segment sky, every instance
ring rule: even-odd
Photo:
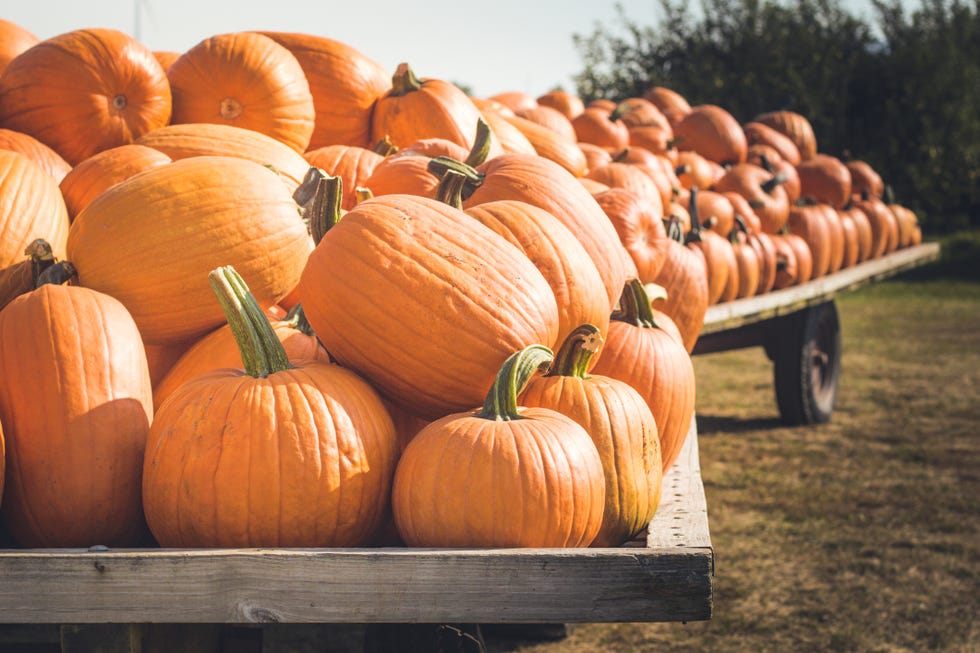
[[[183,52],[212,35],[243,30],[294,31],[321,35],[347,43],[393,72],[399,63],[407,62],[420,77],[440,78],[464,85],[475,95],[485,97],[508,91],[521,91],[536,97],[558,86],[574,91],[573,76],[584,67],[572,34],[590,35],[599,26],[617,33],[622,28],[615,9],[618,3],[632,22],[645,26],[657,24],[659,17],[657,0],[496,0],[490,3],[476,3],[469,0],[427,0],[423,3],[388,0],[235,0],[0,0],[0,17],[23,26],[42,40],[75,29],[90,27],[114,28],[132,34],[150,49]],[[848,0],[856,7],[866,7],[869,0]]]

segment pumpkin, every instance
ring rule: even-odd
[[[693,364],[684,346],[667,330],[659,326],[643,284],[635,279],[625,287],[618,311],[614,313],[601,355],[593,370],[593,374],[611,377],[627,383],[639,392],[651,410],[657,424],[661,447],[662,467],[664,473],[673,465],[685,441],[694,416],[695,398],[695,380]]]
[[[41,40],[37,36],[22,26],[9,20],[0,18],[0,75],[12,59],[36,44]]]
[[[704,228],[700,218],[697,197],[701,194],[696,188],[692,188],[689,207],[691,227],[686,236],[686,243],[700,250],[705,260],[708,286],[708,304],[712,305],[721,301],[729,285],[730,280],[734,281],[737,288],[737,279],[731,280],[732,276],[737,274],[737,265],[731,245],[726,237],[715,231]]]
[[[846,268],[857,264],[860,254],[860,248],[858,230],[855,220],[853,216],[852,210],[842,210],[838,212],[838,218],[843,235],[844,247],[841,267]]]
[[[577,141],[587,142],[617,150],[625,148],[629,143],[629,127],[622,119],[622,112],[626,109],[618,107],[613,111],[609,112],[597,107],[588,107],[571,121]]]
[[[180,57],[182,53],[180,52],[165,50],[153,50],[152,53],[154,57],[158,62],[163,70],[165,71],[169,69],[170,65]]]
[[[711,188],[719,178],[719,172],[723,174],[724,170],[700,154],[692,150],[683,150],[678,152],[677,159],[677,176],[680,183],[684,188],[689,189],[695,187],[703,189]]]
[[[589,170],[585,176],[610,188],[617,188],[629,190],[645,200],[662,207],[663,201],[660,190],[649,174],[645,171],[643,166],[615,159],[604,165],[600,165]],[[660,171],[655,169],[654,175]]]
[[[593,547],[619,546],[644,532],[655,513],[660,502],[663,469],[657,423],[644,399],[633,387],[623,381],[587,372],[602,345],[601,331],[594,325],[584,324],[572,331],[564,341],[547,373],[531,378],[518,398],[522,406],[550,408],[571,418],[586,430],[598,450],[605,477],[605,505],[600,529],[592,543]]]
[[[497,103],[515,113],[520,110],[532,108],[537,106],[537,100],[527,93],[520,91],[506,91],[492,95],[486,99]]]
[[[679,153],[675,147],[672,129],[668,130],[656,125],[641,125],[639,126],[629,127],[629,146],[640,147],[657,154],[663,154],[673,158],[677,157]]]
[[[617,108],[621,115],[621,120],[630,128],[644,126],[653,126],[671,134],[674,132],[670,122],[656,105],[642,97],[631,97],[622,101]]]
[[[0,308],[17,295],[32,289],[30,275],[25,273],[28,267],[25,257],[25,250],[35,239],[42,238],[50,245],[53,256],[60,259],[64,258],[69,225],[68,215],[64,200],[54,179],[24,154],[0,149],[0,249]]]
[[[818,278],[826,275],[830,270],[831,260],[835,254],[831,251],[836,245],[831,241],[830,228],[827,223],[829,212],[834,209],[827,204],[806,203],[794,205],[791,209],[787,225],[790,232],[799,236],[804,239],[809,247],[812,258],[812,266],[810,279]]]
[[[15,299],[0,312],[0,391],[0,420],[4,425],[7,450],[7,478],[2,516],[7,529],[20,546],[31,547],[133,546],[144,542],[146,530],[142,514],[140,479],[147,434],[153,414],[150,382],[145,353],[137,326],[123,304],[109,295],[84,287],[47,283]]]
[[[0,423],[0,507],[2,507],[3,491],[4,490],[6,461],[5,446],[2,423]]]
[[[663,222],[663,210],[658,196],[656,201],[651,201],[629,190],[620,188],[612,188],[595,195],[596,200],[613,225],[623,245],[631,257],[637,269],[639,279],[645,283],[653,282],[665,264],[669,245]]]
[[[349,369],[320,361],[289,362],[283,348],[241,276],[226,265],[207,275],[239,343],[244,369],[222,369],[201,375],[180,386],[160,407],[149,432],[143,469],[143,497],[148,524],[160,545],[170,547],[339,547],[364,545],[380,525],[387,510],[397,452],[394,425],[375,389]]]
[[[324,146],[310,150],[303,155],[309,165],[322,169],[329,175],[340,177],[343,181],[342,209],[348,210],[356,204],[356,188],[365,186],[367,180],[386,157],[382,154],[374,150],[352,145],[335,144]]]
[[[643,98],[648,100],[658,107],[673,125],[677,124],[683,116],[690,112],[692,108],[688,101],[679,93],[669,88],[660,86],[654,86],[643,94]]]
[[[727,198],[731,204],[733,209],[733,220],[737,221],[740,217],[746,225],[751,231],[756,232],[761,230],[761,221],[747,199],[739,193],[729,191],[721,193]]]
[[[842,209],[851,199],[851,173],[847,166],[838,158],[825,154],[816,154],[796,166],[801,186],[801,196],[822,203],[829,204],[837,209]]]
[[[527,154],[536,154],[536,150],[528,138],[519,128],[511,124],[503,114],[488,103],[475,98],[470,98],[479,111],[483,119],[489,126],[494,136],[498,140],[503,151],[508,153],[517,152]]]
[[[898,230],[898,239],[897,248],[903,248],[918,244],[917,239],[921,242],[921,230],[918,223],[918,218],[914,211],[903,205],[892,200],[886,203],[888,207],[895,216]]]
[[[709,160],[722,165],[728,165],[744,162],[747,154],[747,143],[745,134],[737,120],[726,110],[716,105],[706,104],[693,107],[674,127],[674,136],[679,150],[694,150]]]
[[[859,195],[866,191],[871,195],[881,198],[884,198],[884,184],[882,178],[874,168],[866,162],[861,160],[849,160],[845,164],[850,174],[852,182],[851,187],[851,193]]]
[[[8,129],[0,129],[0,150],[8,150],[22,153],[40,166],[54,178],[59,184],[72,167],[57,152],[28,134]]]
[[[584,104],[581,98],[573,93],[560,89],[554,89],[536,97],[536,105],[549,107],[559,111],[568,119],[571,120],[584,111]]]
[[[159,150],[143,145],[131,143],[104,150],[91,156],[78,164],[67,173],[59,186],[64,197],[69,216],[73,220],[76,215],[100,194],[112,186],[131,177],[141,171],[172,162],[171,158]]]
[[[801,160],[799,149],[794,141],[783,133],[768,125],[758,122],[748,122],[743,127],[749,147],[756,145],[765,145],[773,150],[784,160],[795,166],[799,164]]]
[[[535,344],[514,353],[503,362],[481,408],[449,415],[428,424],[408,444],[397,465],[392,492],[392,508],[397,529],[406,545],[424,547],[586,547],[594,540],[602,525],[605,488],[602,460],[587,431],[572,419],[550,408],[518,407],[517,396],[531,375],[552,360],[551,350]]]
[[[846,208],[840,211],[842,221],[853,223],[857,246],[856,263],[863,262],[871,257],[874,244],[874,236],[872,230],[871,223],[866,212],[863,210],[852,201]]]
[[[132,314],[148,344],[167,344],[200,336],[224,323],[221,309],[209,300],[210,290],[203,281],[218,258],[228,261],[250,276],[254,294],[264,306],[273,305],[296,285],[313,243],[292,196],[277,174],[255,162],[235,157],[199,156],[152,168],[110,188],[90,203],[72,222],[66,251],[78,270],[80,283],[119,298]]]
[[[300,154],[307,149],[312,135],[315,115],[312,95],[303,69],[290,51],[267,36],[252,31],[215,35],[202,41],[181,55],[167,70],[173,95],[172,124],[209,122],[251,129],[281,141]]]
[[[574,140],[569,140],[553,130],[527,119],[516,115],[503,117],[507,123],[518,130],[529,142],[538,156],[556,163],[576,177],[584,176],[588,167],[583,153]]]
[[[329,229],[309,257],[300,281],[299,292],[309,323],[334,358],[369,379],[390,400],[417,415],[431,419],[478,404],[485,395],[502,360],[512,352],[535,342],[552,346],[558,333],[558,309],[555,296],[541,272],[519,249],[460,210],[440,202],[419,196],[393,194],[362,201]]]
[[[869,258],[878,258],[898,248],[898,223],[894,214],[883,200],[866,193],[854,203],[867,217],[869,222],[872,236]]]
[[[712,188],[719,193],[735,192],[746,198],[760,220],[763,232],[776,234],[786,223],[789,216],[790,204],[789,196],[783,186],[786,176],[774,174],[759,166],[748,163],[733,165],[716,181]]]
[[[699,190],[697,194],[697,210],[702,227],[727,237],[735,226],[735,209],[732,203],[725,194],[710,190]]]
[[[729,235],[729,239],[737,266],[737,274],[733,275],[729,282],[735,289],[728,293],[728,299],[743,298],[751,297],[757,294],[760,286],[761,265],[758,252],[750,241],[746,225],[740,219]]]
[[[464,208],[499,199],[514,199],[523,201],[548,211],[568,227],[584,246],[600,273],[609,299],[610,312],[618,299],[619,291],[612,291],[613,287],[621,287],[627,280],[636,276],[635,265],[623,247],[613,227],[589,192],[566,170],[559,165],[543,157],[518,154],[506,154],[490,159],[475,169],[482,178],[472,182],[473,187],[468,196],[464,194]]]
[[[805,116],[796,112],[788,110],[778,110],[757,115],[752,121],[772,128],[789,138],[796,146],[802,162],[814,157],[818,151],[816,139],[812,126]]]
[[[514,115],[552,130],[569,142],[574,142],[578,139],[572,121],[561,112],[556,109],[542,105],[514,110]]]
[[[435,199],[440,177],[428,169],[429,160],[439,156],[462,160],[469,156],[465,147],[443,138],[429,138],[420,140],[386,157],[375,166],[371,173],[360,185],[369,189],[374,196],[393,194],[411,194]]]
[[[188,123],[169,125],[151,131],[137,139],[136,143],[158,150],[174,160],[211,155],[238,157],[259,163],[280,175],[284,183],[292,191],[302,182],[310,166],[303,156],[284,143],[254,130],[236,126],[213,123]]]
[[[812,278],[813,266],[813,257],[808,244],[801,236],[791,233],[783,233],[772,235],[771,239],[776,249],[777,261],[777,269],[774,286],[775,290],[806,283]]]
[[[371,138],[371,117],[376,101],[391,89],[391,75],[383,66],[353,47],[340,41],[313,34],[266,31],[260,32],[287,49],[293,54],[303,71],[313,100],[315,116],[313,129],[307,149],[316,149],[330,145],[348,145],[368,148],[379,140]]]
[[[702,328],[709,301],[709,290],[705,257],[700,249],[685,244],[683,231],[680,221],[671,215],[667,227],[668,243],[667,256],[659,274],[653,279],[653,283],[665,288],[667,296],[660,306],[661,310],[670,317],[682,334],[684,347],[688,352],[692,351]]]
[[[102,150],[131,142],[143,134],[169,122],[172,108],[171,91],[166,75],[150,51],[134,38],[118,30],[101,28],[70,31],[40,42],[10,62],[0,80],[0,127],[27,133],[52,148],[72,166]]]
[[[577,143],[578,147],[585,156],[586,164],[586,173],[591,170],[608,164],[613,161],[613,154],[608,150],[597,145],[586,143]]]

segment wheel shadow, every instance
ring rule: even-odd
[[[744,419],[730,416],[710,415],[698,413],[696,416],[698,437],[708,435],[738,433],[753,431],[770,430],[785,427],[779,417],[756,417]]]

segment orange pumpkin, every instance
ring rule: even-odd
[[[397,465],[392,492],[392,509],[399,534],[409,547],[586,547],[594,540],[602,524],[605,488],[602,461],[587,431],[572,419],[550,408],[518,407],[517,395],[533,373],[553,359],[550,349],[532,344],[505,359],[480,409],[451,414],[427,425],[409,442]]]
[[[470,99],[478,109],[483,119],[487,122],[495,138],[500,144],[502,151],[507,153],[516,152],[527,154],[536,154],[536,150],[528,138],[519,128],[509,122],[506,116],[497,109],[493,108],[490,103],[471,97]],[[514,117],[512,113],[509,117]]]
[[[876,197],[882,198],[884,195],[884,184],[882,178],[874,168],[866,162],[861,160],[850,160],[845,164],[850,173],[852,181],[851,193],[859,195],[865,191]]]
[[[813,266],[813,257],[809,245],[801,236],[790,233],[782,233],[771,236],[777,255],[777,270],[774,289],[781,289],[806,283],[812,278]]]
[[[729,241],[732,246],[734,256],[737,266],[737,274],[733,275],[729,283],[735,286],[734,291],[729,293],[729,299],[753,297],[758,291],[760,285],[761,265],[757,251],[751,243],[744,222],[739,221],[729,234]]]
[[[541,105],[527,108],[522,108],[514,111],[514,115],[530,121],[554,131],[567,141],[574,142],[577,140],[575,129],[571,120],[562,113],[556,109]]]
[[[64,197],[69,216],[73,220],[75,216],[100,194],[112,186],[144,170],[172,162],[171,158],[159,150],[143,145],[132,143],[104,150],[79,163],[64,177],[59,186]]]
[[[747,154],[747,143],[745,134],[737,120],[726,110],[716,105],[707,104],[693,107],[674,127],[674,136],[679,150],[693,150],[710,160],[722,165],[733,164],[744,162]]]
[[[763,231],[770,234],[778,233],[786,223],[789,216],[790,200],[783,186],[784,176],[772,173],[759,166],[747,163],[733,165],[714,183],[713,190],[724,193],[735,192],[746,198],[760,220]]]
[[[134,546],[143,542],[146,531],[142,513],[140,480],[146,437],[153,414],[149,374],[140,332],[122,303],[103,293],[83,287],[46,284],[15,299],[0,312],[0,375],[6,381],[0,385],[0,420],[4,425],[7,449],[7,479],[2,516],[8,530],[18,544],[28,547]]]
[[[780,157],[795,166],[799,164],[801,159],[799,149],[792,139],[776,129],[760,122],[749,122],[742,126],[746,136],[747,142],[750,148],[755,145],[764,145],[773,149]]]
[[[897,219],[892,211],[883,200],[866,193],[853,204],[864,213],[868,219],[872,236],[869,258],[878,258],[897,249],[899,239]]]
[[[554,89],[537,97],[536,101],[539,106],[546,106],[557,110],[563,114],[567,119],[572,120],[584,110],[584,104],[581,98],[573,93],[560,89]]]
[[[595,107],[588,107],[572,121],[575,135],[578,141],[587,142],[611,149],[618,150],[625,148],[629,143],[629,127],[622,119],[622,114],[618,108],[611,112]]]
[[[265,31],[263,35],[268,36],[291,52],[299,63],[308,82],[315,110],[314,128],[307,149],[315,149],[330,145],[348,145],[366,148],[377,142],[371,138],[371,117],[376,101],[391,89],[391,75],[383,66],[348,44],[322,36],[309,34]]]
[[[564,340],[549,371],[530,380],[518,399],[523,406],[550,408],[570,417],[588,432],[599,453],[605,477],[605,504],[601,528],[592,543],[594,547],[619,546],[644,532],[659,506],[663,471],[658,430],[655,419],[644,399],[632,386],[620,380],[588,372],[593,358],[601,348],[602,337],[598,327],[586,324],[576,329]]]
[[[812,258],[812,266],[810,279],[815,279],[826,275],[830,270],[833,246],[830,235],[830,228],[827,223],[827,214],[833,208],[825,204],[808,203],[792,206],[787,224],[790,233],[795,234],[804,239],[809,247]]]
[[[240,276],[227,266],[208,275],[239,343],[244,369],[221,369],[197,377],[179,387],[159,408],[148,435],[143,473],[143,493],[147,522],[160,545],[171,547],[341,547],[364,545],[380,525],[388,506],[397,448],[393,423],[375,389],[351,371],[334,364],[308,360],[291,364],[269,323]]]
[[[593,369],[593,373],[618,379],[627,383],[638,391],[652,411],[657,425],[660,439],[663,471],[667,471],[675,461],[685,441],[694,416],[695,398],[695,381],[693,364],[684,346],[669,332],[658,325],[648,295],[639,281],[631,281],[624,289],[619,311],[615,313],[600,357]]]
[[[588,168],[585,156],[574,139],[570,140],[553,130],[527,119],[516,115],[503,117],[506,122],[520,131],[532,146],[537,155],[556,163],[576,177],[584,176]]]
[[[679,93],[669,88],[660,86],[655,86],[643,94],[643,98],[648,100],[658,107],[673,125],[677,124],[683,116],[690,112],[692,108],[689,102]]]
[[[484,397],[502,360],[510,353],[534,342],[552,346],[558,333],[558,308],[554,293],[539,270],[518,248],[458,209],[428,198],[393,194],[362,201],[329,230],[310,255],[300,281],[299,291],[308,320],[332,356],[367,378],[393,402],[416,414],[431,419],[475,405]],[[379,301],[364,301],[368,295],[383,298]]]
[[[658,306],[676,325],[682,336],[683,346],[688,352],[692,351],[702,328],[709,301],[709,291],[706,262],[702,250],[685,244],[683,230],[679,220],[671,215],[667,226],[668,243],[667,256],[659,274],[653,279],[653,283],[664,288],[667,296]]]
[[[366,182],[381,163],[385,160],[385,156],[375,151],[352,145],[335,144],[321,147],[307,151],[303,156],[310,165],[320,168],[329,175],[340,177],[343,182],[342,208],[347,211],[356,204],[356,188],[365,186]]]
[[[821,203],[826,203],[837,209],[843,208],[851,199],[851,173],[847,166],[839,159],[830,155],[819,153],[797,165],[796,169],[800,179],[802,197]]]
[[[0,150],[0,239],[0,308],[17,295],[31,289],[30,276],[23,274],[28,266],[25,260],[25,249],[35,240],[41,238],[48,242],[54,257],[64,259],[69,225],[68,215],[65,203],[54,179],[39,166],[24,155],[16,152]]]
[[[787,110],[778,110],[757,115],[751,122],[760,123],[776,130],[789,138],[796,146],[802,161],[809,159],[816,155],[818,150],[816,138],[812,126],[805,116],[796,112]]]
[[[0,80],[0,126],[29,134],[58,152],[69,164],[74,165],[97,152],[130,142],[152,129],[166,125],[171,117],[171,90],[165,73],[148,49],[131,36],[120,31],[101,28],[70,31],[40,42],[10,62]]]
[[[731,285],[737,288],[737,279],[732,279],[733,275],[737,275],[737,264],[731,244],[726,237],[717,232],[703,227],[700,217],[697,197],[701,194],[696,188],[692,188],[689,206],[689,213],[691,221],[691,228],[686,236],[686,243],[700,250],[705,260],[708,285],[708,303],[711,305],[722,301]]]
[[[613,225],[623,245],[636,265],[639,279],[645,283],[653,282],[665,264],[669,245],[663,222],[663,210],[658,196],[656,201],[650,201],[631,191],[620,188],[612,188],[595,195],[596,200]]]
[[[251,129],[281,141],[301,154],[310,144],[315,116],[313,98],[303,69],[290,51],[267,36],[253,32],[238,32],[213,36],[202,41],[181,55],[167,70],[173,96],[172,124],[195,123],[216,123]]]
[[[412,194],[435,199],[440,180],[439,175],[429,170],[428,163],[434,158],[442,156],[461,161],[467,158],[468,153],[465,147],[443,138],[429,138],[419,140],[396,152],[387,156],[377,164],[361,185],[368,188],[374,196],[393,194]]]
[[[55,151],[35,138],[25,133],[6,129],[0,129],[0,150],[8,150],[22,153],[40,166],[54,178],[59,184],[72,167]]]
[[[287,186],[294,189],[302,182],[310,166],[303,156],[284,143],[254,130],[236,126],[213,123],[189,123],[169,125],[153,130],[136,140],[137,144],[153,148],[176,160],[199,156],[216,155],[238,157],[259,163],[280,175]]]
[[[12,59],[37,44],[40,40],[37,36],[25,28],[11,21],[0,18],[0,75]]]
[[[202,281],[219,258],[228,261],[250,276],[254,294],[264,306],[273,305],[296,285],[313,243],[289,190],[274,172],[254,162],[234,157],[198,156],[152,168],[110,188],[90,203],[72,222],[67,245],[68,256],[78,269],[80,283],[119,298],[132,314],[148,344],[167,344],[202,335],[223,323],[222,311],[210,299],[207,284]]]

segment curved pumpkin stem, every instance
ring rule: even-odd
[[[35,287],[39,286],[39,280],[42,274],[50,267],[55,264],[56,260],[51,246],[46,240],[39,238],[31,242],[25,249],[24,254],[30,257],[31,269],[31,281]]]
[[[455,208],[462,210],[462,194],[466,184],[466,178],[463,174],[451,169],[445,172],[438,185],[436,191],[436,198],[437,200]]]
[[[41,271],[38,276],[36,283],[36,287],[40,287],[47,284],[57,285],[61,285],[66,283],[73,278],[77,276],[77,271],[73,264],[69,261],[63,261],[59,262],[55,262]]]
[[[669,217],[663,220],[665,227],[667,237],[681,244],[684,244],[684,233],[680,218],[676,214],[671,214]]]
[[[423,83],[416,75],[410,67],[408,63],[403,62],[399,64],[392,78],[392,88],[389,95],[393,97],[403,96],[421,89]]]
[[[290,327],[295,329],[308,336],[314,336],[315,334],[307,319],[301,303],[298,303],[290,309],[285,317],[284,321],[288,323]]]
[[[492,138],[492,132],[487,122],[482,117],[478,119],[476,134],[473,145],[464,163],[474,168],[480,165],[486,161],[489,155]]]
[[[600,348],[603,342],[599,328],[591,324],[583,324],[578,327],[568,334],[555,356],[553,364],[546,376],[565,376],[583,379],[588,378],[588,370],[589,364],[594,355]]]
[[[542,345],[530,345],[513,354],[503,363],[486,398],[484,405],[476,417],[498,421],[510,421],[524,418],[518,412],[517,397],[535,372],[546,369],[554,359],[554,354],[550,349]]]
[[[690,197],[688,210],[690,217],[691,227],[686,236],[685,243],[699,242],[702,240],[702,225],[700,220],[696,202],[698,190],[695,186],[690,189]]]
[[[789,180],[784,173],[780,172],[775,175],[761,185],[762,190],[768,194],[771,194],[777,186]]]
[[[466,179],[466,183],[462,192],[462,199],[465,201],[483,182],[485,175],[477,170],[472,166],[447,156],[438,156],[431,159],[427,165],[428,171],[441,179],[447,171],[452,170],[463,175]]]
[[[325,175],[319,179],[312,197],[305,212],[309,222],[309,230],[315,244],[318,244],[328,231],[339,222],[342,216],[341,204],[342,200],[342,179],[338,176]]]
[[[365,201],[373,198],[373,192],[369,188],[365,187],[355,187],[355,193],[356,203],[359,204]]]
[[[655,319],[650,298],[642,282],[637,279],[631,279],[626,285],[619,301],[619,308],[611,315],[611,319],[627,323],[642,328],[660,328]]]
[[[281,341],[276,336],[268,319],[241,277],[232,266],[224,266],[209,272],[209,282],[220,303],[237,342],[246,374],[255,378],[262,378],[274,373],[292,368]]]
[[[397,152],[398,150],[397,146],[391,141],[389,136],[387,135],[377,142],[372,149],[372,151],[384,157],[387,157]]]

